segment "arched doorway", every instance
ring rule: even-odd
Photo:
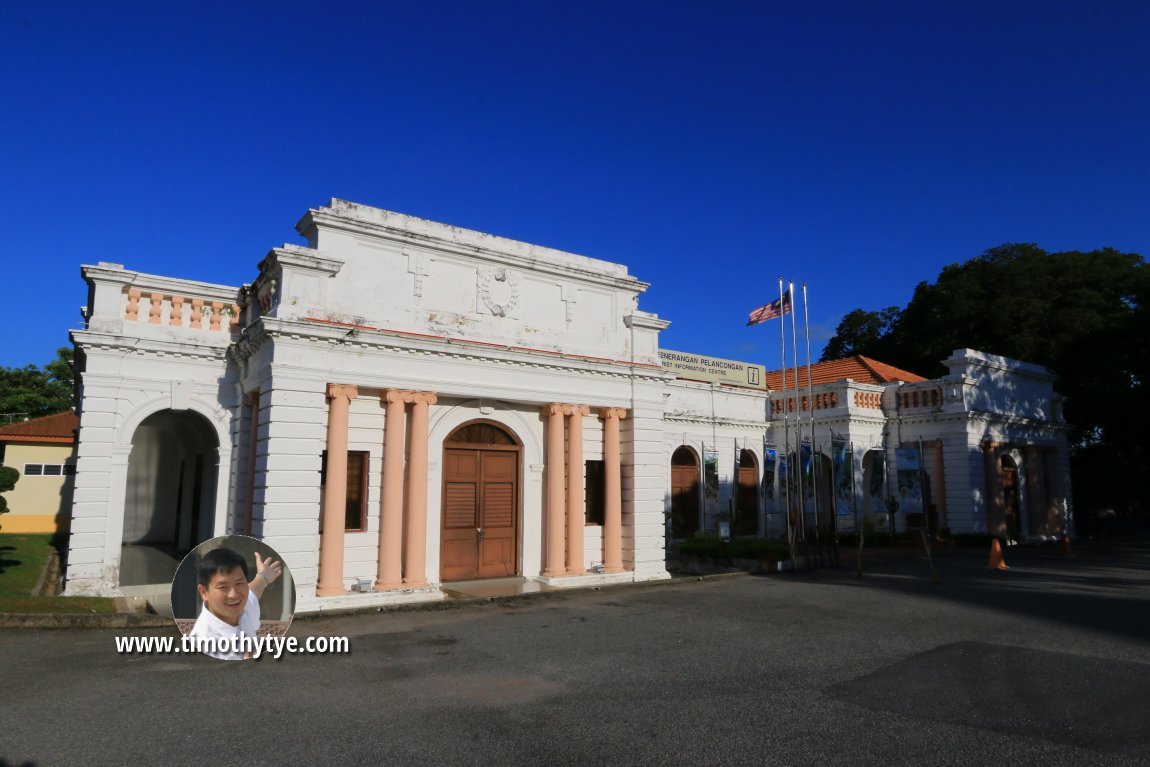
[[[146,417],[134,431],[126,478],[120,573],[120,586],[132,586],[170,582],[183,555],[211,536],[214,520],[218,444],[214,429],[204,417],[192,411],[163,410]]]
[[[520,491],[519,486],[521,446],[512,434],[494,422],[476,421],[461,426],[449,435],[444,443],[441,539],[441,580],[449,581],[512,576],[519,574]]]
[[[737,500],[735,506],[736,513],[732,526],[734,535],[756,535],[758,531],[759,509],[759,487],[757,462],[752,451],[744,449],[740,453],[737,480]]]
[[[671,460],[671,495],[672,537],[678,539],[690,537],[698,531],[700,522],[700,469],[697,455],[690,447],[682,446],[673,453]]]
[[[1003,497],[1003,505],[1005,520],[1006,533],[1009,539],[1015,541],[1020,540],[1021,521],[1020,516],[1020,501],[1018,467],[1013,458],[1007,455],[1002,455],[1001,462]]]

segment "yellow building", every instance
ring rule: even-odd
[[[7,533],[45,533],[66,532],[70,520],[75,473],[74,447],[78,420],[73,410],[0,427],[0,464],[14,468],[21,474],[14,489],[4,494],[10,512],[0,516],[0,531]]]

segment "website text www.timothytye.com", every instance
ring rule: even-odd
[[[277,660],[285,655],[296,654],[345,654],[350,652],[350,640],[346,637],[313,636],[304,638],[277,636],[249,636],[241,634],[227,637],[199,637],[195,636],[159,637],[115,636],[116,652],[123,654],[133,653],[156,654],[189,653],[239,653],[257,660],[264,654]]]

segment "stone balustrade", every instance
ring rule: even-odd
[[[840,406],[840,396],[837,391],[815,393],[811,396],[803,395],[797,399],[793,396],[785,400],[781,399],[771,400],[771,414],[780,415],[784,412],[784,401],[788,412],[796,412],[796,403],[801,411],[811,411],[812,402],[815,410],[832,409]]]
[[[237,331],[240,323],[240,306],[233,302],[217,300],[212,297],[190,296],[124,286],[123,319],[130,322],[145,322],[149,324],[229,333]]]
[[[919,408],[937,408],[943,405],[943,393],[941,387],[936,385],[931,386],[914,388],[904,387],[897,394],[899,410],[905,410]]]

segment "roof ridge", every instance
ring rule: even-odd
[[[865,356],[857,353],[854,358],[884,384],[890,381],[884,375],[880,373],[872,363],[880,362],[878,360],[874,360]]]
[[[886,382],[902,380],[908,383],[930,380],[919,374],[888,363],[861,355],[856,355],[859,359],[860,363],[866,365],[877,377],[881,378]],[[884,375],[879,373],[875,366],[881,366],[889,371],[892,371],[897,375],[893,377],[884,377]]]

